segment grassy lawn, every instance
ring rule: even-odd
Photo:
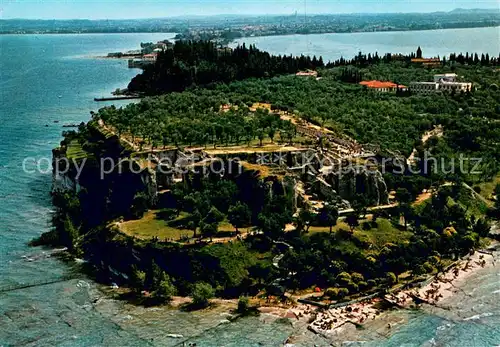
[[[477,198],[463,199],[457,202],[450,197],[448,201],[448,206],[450,207],[458,203],[463,209],[467,211],[467,216],[474,216],[477,218],[482,218],[486,214],[488,210],[488,206],[484,202]]]
[[[162,210],[151,210],[146,213],[142,219],[136,220],[126,221],[120,224],[120,230],[127,235],[140,239],[147,240],[157,236],[160,240],[171,239],[177,241],[184,237],[193,238],[193,231],[186,228],[190,215],[183,211],[179,216],[169,220],[165,220]],[[398,244],[407,240],[411,237],[412,233],[408,231],[403,231],[393,226],[389,220],[380,218],[377,221],[377,227],[365,230],[362,226],[367,220],[360,221],[360,226],[354,230],[354,237],[361,241],[367,242],[378,248],[382,248],[385,244],[390,243]],[[234,237],[234,227],[227,221],[223,221],[219,226],[219,234],[213,238]],[[350,230],[349,226],[343,221],[339,221],[332,229],[334,233],[340,230]],[[311,226],[308,233],[329,232],[329,227]],[[351,249],[353,252],[357,246],[350,240],[343,240],[341,246],[347,250]],[[240,231],[244,233],[252,228],[242,228]]]
[[[160,211],[152,210],[146,213],[142,219],[127,221],[120,224],[121,231],[128,235],[141,239],[150,239],[156,236],[161,240],[169,238],[170,239],[178,240],[182,237],[192,237],[194,231],[183,228],[177,228],[169,225],[172,221],[166,221],[158,218],[157,213]],[[177,218],[173,220],[174,221],[179,221],[187,216],[182,214]]]
[[[294,146],[283,143],[277,143],[276,138],[274,142],[272,142],[268,139],[263,141],[263,146],[259,146],[259,141],[257,140],[251,142],[249,147],[246,143],[234,144],[227,146],[218,145],[215,149],[212,144],[212,146],[208,145],[204,152],[214,155],[230,154],[239,153],[255,153],[278,152],[297,151],[301,149]],[[297,144],[297,141],[293,142]]]
[[[390,243],[398,244],[407,240],[412,236],[412,232],[401,230],[393,226],[389,220],[380,218],[377,221],[377,227],[366,230],[362,229],[362,224],[368,220],[364,220],[360,221],[360,226],[354,230],[354,237],[362,241],[366,241],[374,245],[375,247],[380,248],[384,246],[385,244]],[[333,227],[333,232],[336,232],[341,229],[350,230],[350,227],[345,222],[339,221],[336,226]],[[310,228],[310,233],[323,232],[329,232],[329,227],[316,227],[314,226]],[[346,249],[352,246],[351,245],[345,244]]]
[[[219,224],[218,231],[221,233],[230,233],[235,232],[235,228],[227,221],[225,220]],[[242,228],[241,231],[246,230],[246,228]]]
[[[329,227],[327,226],[311,226],[309,230],[310,233],[323,232],[329,232]],[[342,229],[346,230],[350,230],[350,228],[345,222],[339,221],[334,227],[333,225],[332,232],[334,233],[339,230]]]
[[[409,240],[412,235],[412,233],[408,231],[401,230],[393,226],[389,220],[380,218],[377,221],[377,227],[367,230],[363,230],[361,227],[356,229],[354,234],[358,239],[367,241],[379,248],[383,246],[388,243],[392,243],[397,244]]]
[[[479,194],[488,200],[493,201],[493,193],[495,188],[497,184],[500,184],[500,174],[499,174],[491,181],[482,183],[474,185],[474,188],[479,187],[481,191],[480,192]]]
[[[286,172],[282,169],[278,167],[266,166],[267,165],[254,164],[244,161],[240,161],[241,166],[246,170],[252,170],[259,173],[260,177],[264,177],[275,176],[279,178],[279,179],[283,179],[285,176]]]
[[[84,150],[78,140],[74,139],[68,145],[66,154],[68,158],[69,159],[79,161],[77,160],[82,160],[87,157],[88,153]]]
[[[180,147],[193,148],[202,148],[208,153],[215,155],[239,153],[273,152],[280,151],[287,151],[282,147],[286,146],[290,150],[297,150],[293,146],[304,144],[309,138],[299,135],[294,137],[290,145],[286,139],[281,139],[279,131],[272,141],[269,137],[264,138],[262,142],[262,146],[260,146],[260,140],[256,138],[253,139],[249,142],[242,140],[238,142],[223,143],[217,142],[215,149],[214,145],[211,141],[204,144],[192,142],[194,143],[179,143]],[[170,149],[177,148],[176,143],[168,143],[165,147],[161,145],[154,150]],[[141,152],[151,151],[151,145],[147,143],[143,143]],[[122,135],[120,139],[132,142],[131,136]],[[105,136],[109,138],[112,134],[109,130],[103,129]],[[139,148],[141,139],[136,137],[134,143]],[[122,141],[124,146],[128,144],[124,141]]]
[[[136,220],[126,221],[120,224],[120,230],[127,235],[141,239],[148,240],[156,236],[161,240],[168,239],[178,240],[182,237],[187,237],[192,238],[194,233],[185,227],[188,221],[189,217],[188,213],[183,212],[177,217],[171,220],[166,220],[161,218],[162,210],[151,210],[146,213],[142,219]],[[231,236],[235,229],[228,221],[223,221],[218,228],[220,235],[215,236],[214,238]],[[242,228],[242,232],[247,230],[246,228]]]

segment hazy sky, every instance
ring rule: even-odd
[[[500,0],[336,0],[283,0],[279,1],[257,0],[0,0],[0,18],[6,19],[11,18],[71,19],[76,18],[100,19],[139,18],[164,17],[188,15],[241,14],[290,14],[296,11],[300,13],[323,13],[398,12],[420,12],[447,11],[457,8],[500,8]]]

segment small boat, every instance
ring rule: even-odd
[[[59,120],[55,120],[52,122],[56,123],[59,123]]]
[[[172,338],[183,338],[183,335],[179,334],[168,334],[165,336]]]
[[[62,98],[62,95],[58,95],[58,98]]]

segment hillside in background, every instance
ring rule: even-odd
[[[225,32],[237,32],[236,36],[265,35],[273,35],[297,33],[316,33],[403,30],[416,30],[450,28],[495,26],[500,25],[500,10],[475,9],[469,10],[457,9],[450,12],[418,13],[368,14],[332,14],[310,15],[306,17],[299,15],[242,16],[234,15],[176,17],[166,18],[115,20],[34,20],[18,19],[0,20],[0,34],[15,33],[19,34],[40,33],[102,33],[125,32],[174,32],[196,35],[208,34],[207,29]]]

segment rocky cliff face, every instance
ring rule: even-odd
[[[351,202],[355,199],[356,195],[361,194],[365,196],[374,205],[383,205],[388,204],[388,195],[387,186],[380,171],[376,170],[369,170],[363,167],[358,167],[345,171],[339,171],[328,173],[323,176],[323,182],[319,181],[319,188],[322,195],[331,195],[330,198],[337,196],[344,200]]]
[[[61,163],[66,160],[67,160],[66,153],[59,148],[52,150],[52,165],[53,169],[52,182],[52,192],[78,192],[81,188],[76,176],[75,172],[70,168],[66,172],[65,168],[61,168],[59,163]]]
[[[144,193],[151,207],[156,203],[158,194],[158,186],[155,170],[147,165],[139,158],[124,157],[116,156],[112,157],[109,152],[103,151],[99,157],[92,152],[86,152],[87,156],[77,159],[68,156],[67,146],[62,146],[53,150],[53,159],[52,192],[65,193],[78,193],[83,190],[86,196],[94,202],[95,206],[100,206],[105,209],[111,214],[125,215],[130,209],[137,193]],[[99,149],[105,148],[107,143],[100,145]]]
[[[216,161],[206,161],[200,162],[192,166],[189,171],[183,175],[183,183],[189,185],[196,186],[203,177],[208,177],[212,176],[229,180],[234,182],[238,188],[241,200],[250,206],[253,211],[259,211],[265,203],[265,199],[278,195],[287,196],[294,208],[296,208],[297,200],[295,187],[296,179],[290,176],[286,176],[267,171],[266,166],[252,165],[248,166],[244,163],[231,160],[222,160],[218,157]]]

